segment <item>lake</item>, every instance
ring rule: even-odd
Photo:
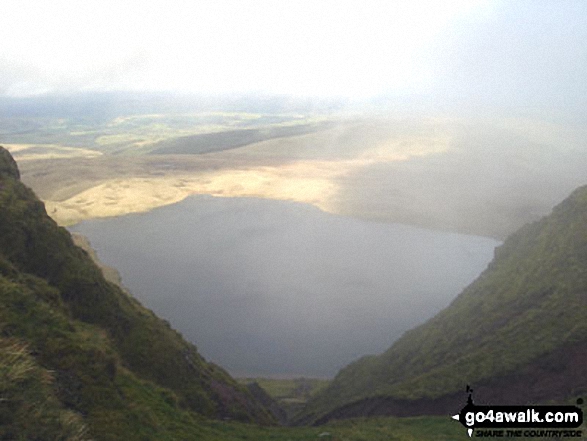
[[[179,203],[146,213],[87,221],[70,228],[88,237],[102,262],[118,268],[124,284],[142,303],[167,320],[189,340],[196,344],[202,355],[237,376],[332,376],[342,367],[360,356],[383,352],[405,331],[423,322],[448,305],[457,294],[486,268],[499,242],[488,238],[428,230],[404,225],[372,222],[329,214],[306,204],[251,198],[217,198],[209,196],[193,196]]]

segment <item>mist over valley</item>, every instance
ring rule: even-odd
[[[246,198],[191,197],[178,204],[149,212],[108,220],[86,221],[71,228],[89,238],[101,261],[119,269],[124,285],[144,304],[166,319],[188,339],[196,344],[204,356],[228,369],[231,374],[241,376],[331,377],[343,366],[364,355],[380,353],[405,331],[424,321],[449,304],[456,293],[473,280],[493,257],[493,248],[499,242],[486,238],[427,230],[402,225],[359,220],[332,215],[302,204]]]
[[[5,41],[0,47],[0,439],[157,440],[455,440],[474,435],[451,417],[466,403],[519,406],[561,404],[583,407],[587,390],[587,74],[587,3],[581,0],[319,1],[139,1],[5,0],[0,3]],[[576,437],[587,432],[584,422]]]

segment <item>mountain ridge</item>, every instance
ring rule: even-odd
[[[197,351],[166,323],[103,277],[86,252],[74,246],[70,235],[47,216],[43,203],[20,181],[18,167],[8,152],[0,147],[0,360],[0,393],[5,400],[0,402],[0,438],[44,438],[46,433],[68,440],[97,439],[163,439],[192,438],[201,418],[229,419],[260,424],[276,423],[267,408],[219,367],[204,360]],[[408,332],[384,354],[362,358],[343,369],[330,386],[315,397],[297,418],[297,423],[320,424],[336,419],[364,416],[449,414],[463,406],[465,384],[474,386],[476,403],[516,404],[566,400],[587,392],[587,323],[584,319],[587,308],[587,186],[577,189],[548,216],[517,231],[498,248],[489,267],[444,310],[428,322]],[[28,403],[36,403],[41,411],[33,414]]]
[[[495,257],[486,270],[446,308],[426,323],[405,333],[393,346],[381,355],[365,357],[342,369],[328,388],[316,397],[298,417],[298,423],[322,423],[333,418],[370,415],[415,415],[436,413],[429,403],[436,402],[437,412],[444,413],[451,407],[456,410],[466,384],[472,384],[479,400],[517,402],[507,390],[517,390],[520,400],[548,400],[587,391],[587,378],[583,375],[561,379],[554,374],[587,367],[587,324],[584,318],[587,313],[587,185],[577,189],[547,216],[523,227],[508,238],[495,252]],[[538,380],[548,378],[547,372],[551,372],[552,387],[539,388]],[[525,384],[529,391],[521,392],[515,383]],[[519,372],[527,372],[523,382]]]
[[[0,147],[0,325],[0,339],[9,346],[13,344],[32,356],[32,362],[50,377],[52,402],[57,402],[56,407],[83,417],[92,433],[98,432],[106,439],[127,439],[138,418],[137,408],[145,408],[146,390],[156,406],[172,406],[208,418],[229,419],[262,424],[275,424],[270,412],[244,387],[240,385],[221,368],[204,360],[193,344],[187,342],[166,323],[113,283],[108,282],[86,252],[75,246],[68,231],[58,226],[47,214],[43,204],[32,191],[20,182],[18,168],[8,151]],[[5,410],[0,406],[0,422]],[[138,398],[129,400],[129,394]]]

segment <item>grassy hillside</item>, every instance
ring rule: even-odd
[[[362,415],[389,414],[399,415],[441,413],[458,404],[466,383],[477,389],[477,399],[500,403],[509,402],[557,400],[587,392],[587,310],[587,186],[576,190],[548,216],[524,227],[507,239],[496,251],[494,259],[480,277],[460,294],[451,305],[425,324],[408,332],[382,355],[363,358],[343,369],[329,386],[309,403],[299,421],[323,421],[333,418]]]
[[[246,388],[236,383],[224,370],[207,362],[167,324],[113,284],[106,281],[87,253],[74,246],[69,233],[47,217],[42,203],[19,180],[19,172],[9,153],[0,147],[0,439],[125,440],[361,440],[445,440],[468,439],[461,426],[450,419],[438,399],[454,396],[459,409],[463,403],[462,385],[472,383],[478,391],[511,388],[515,381],[539,384],[531,398],[552,399],[586,393],[586,339],[587,187],[578,190],[546,219],[525,228],[504,243],[488,270],[448,308],[427,324],[408,333],[384,355],[358,361],[341,372],[334,382],[310,402],[304,417],[306,421],[335,417],[341,405],[353,417],[370,405],[371,415],[382,414],[399,403],[409,410],[411,404],[426,401],[443,417],[353,419],[318,427],[272,427],[273,418]]]
[[[220,368],[202,360],[194,346],[186,342],[165,323],[113,284],[106,281],[86,253],[74,246],[67,231],[58,227],[46,215],[43,206],[29,189],[20,183],[18,169],[6,150],[0,149],[0,439],[21,440],[174,440],[222,441],[241,440],[340,440],[436,440],[465,439],[461,426],[448,418],[385,419],[359,420],[322,427],[291,428],[266,425],[274,420],[243,386],[239,385]]]
[[[117,440],[130,431],[138,438],[138,425],[147,434],[160,424],[155,420],[148,424],[151,410],[159,408],[182,409],[211,418],[225,418],[264,424],[273,423],[273,418],[257,400],[222,369],[205,361],[194,346],[186,341],[164,321],[160,319],[115,285],[106,281],[87,253],[74,245],[69,233],[55,224],[46,214],[43,204],[21,183],[15,162],[6,150],[0,148],[0,328],[1,343],[22,352],[25,362],[34,365],[32,381],[41,382],[48,392],[38,391],[42,399],[51,403],[51,415],[82,415],[93,435],[101,431]],[[10,407],[2,400],[2,419]],[[7,369],[19,369],[16,362]]]

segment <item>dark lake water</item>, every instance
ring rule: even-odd
[[[167,320],[189,340],[195,343],[206,358],[219,364],[235,375],[286,375],[331,376],[339,369],[360,356],[384,351],[405,331],[424,321],[443,308],[486,267],[498,242],[487,238],[433,231],[402,225],[371,222],[328,214],[305,204],[248,198],[220,198],[194,196],[180,203],[144,213],[109,219],[87,221],[70,228],[87,236],[103,262],[119,269],[125,285],[142,303]]]

